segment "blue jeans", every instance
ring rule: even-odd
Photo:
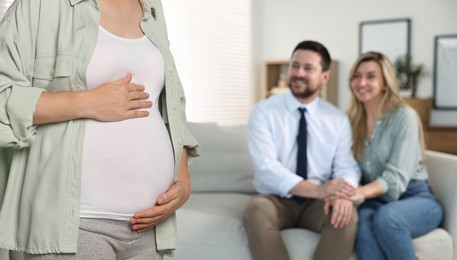
[[[405,193],[396,201],[386,203],[376,199],[368,200],[361,205],[358,210],[359,214],[359,223],[356,244],[356,249],[359,259],[380,260],[388,259],[393,260],[416,260],[412,239],[430,232],[440,224],[443,218],[443,210],[433,194],[427,181],[411,180]]]

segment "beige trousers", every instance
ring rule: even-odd
[[[353,210],[352,217],[349,224],[343,228],[337,229],[330,224],[330,218],[325,215],[323,209],[324,203],[322,200],[310,199],[305,199],[304,203],[299,205],[294,199],[286,199],[268,195],[256,195],[249,203],[245,212],[244,221],[251,254],[254,260],[288,260],[289,258],[287,250],[279,231],[290,228],[301,228],[308,229],[321,234],[321,238],[315,251],[313,259],[320,260],[348,260],[353,250],[354,242],[356,235],[358,218],[356,209]]]

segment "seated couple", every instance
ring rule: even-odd
[[[370,52],[361,55],[355,62],[350,73],[349,82],[352,95],[348,116],[318,96],[319,92],[330,76],[331,56],[324,46],[314,41],[305,41],[298,44],[292,54],[287,77],[290,93],[280,94],[260,102],[251,112],[248,130],[248,145],[255,166],[254,185],[259,194],[252,199],[246,209],[244,221],[252,257],[256,260],[279,260],[288,259],[288,253],[279,231],[289,228],[306,228],[322,235],[314,254],[314,259],[348,259],[355,248],[359,259],[416,260],[412,239],[431,231],[439,225],[443,218],[443,211],[427,182],[428,174],[422,163],[424,144],[421,124],[416,114],[401,98],[394,70],[388,59],[382,53]]]

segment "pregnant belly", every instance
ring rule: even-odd
[[[173,167],[174,163],[171,142],[167,130],[157,112],[157,115],[153,114],[147,118],[126,120],[121,122],[103,123],[105,122],[88,121],[83,156],[81,199],[81,217],[97,217],[115,219],[128,219],[137,211],[153,207],[156,202],[157,196],[166,191],[173,181]]]

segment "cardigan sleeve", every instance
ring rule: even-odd
[[[27,17],[21,22],[22,19],[15,19],[16,13],[11,8],[0,24],[0,148],[11,147],[9,148],[20,149],[31,146],[34,140],[36,133],[36,126],[33,125],[33,116],[35,112],[36,105],[44,89],[32,87],[32,82],[31,82],[33,67],[28,65],[28,59],[31,59],[31,55],[26,53],[29,48],[25,45],[30,42],[32,37],[30,32],[19,28],[25,28],[24,24],[19,25],[20,22],[27,23]],[[17,5],[12,7],[14,9]]]

